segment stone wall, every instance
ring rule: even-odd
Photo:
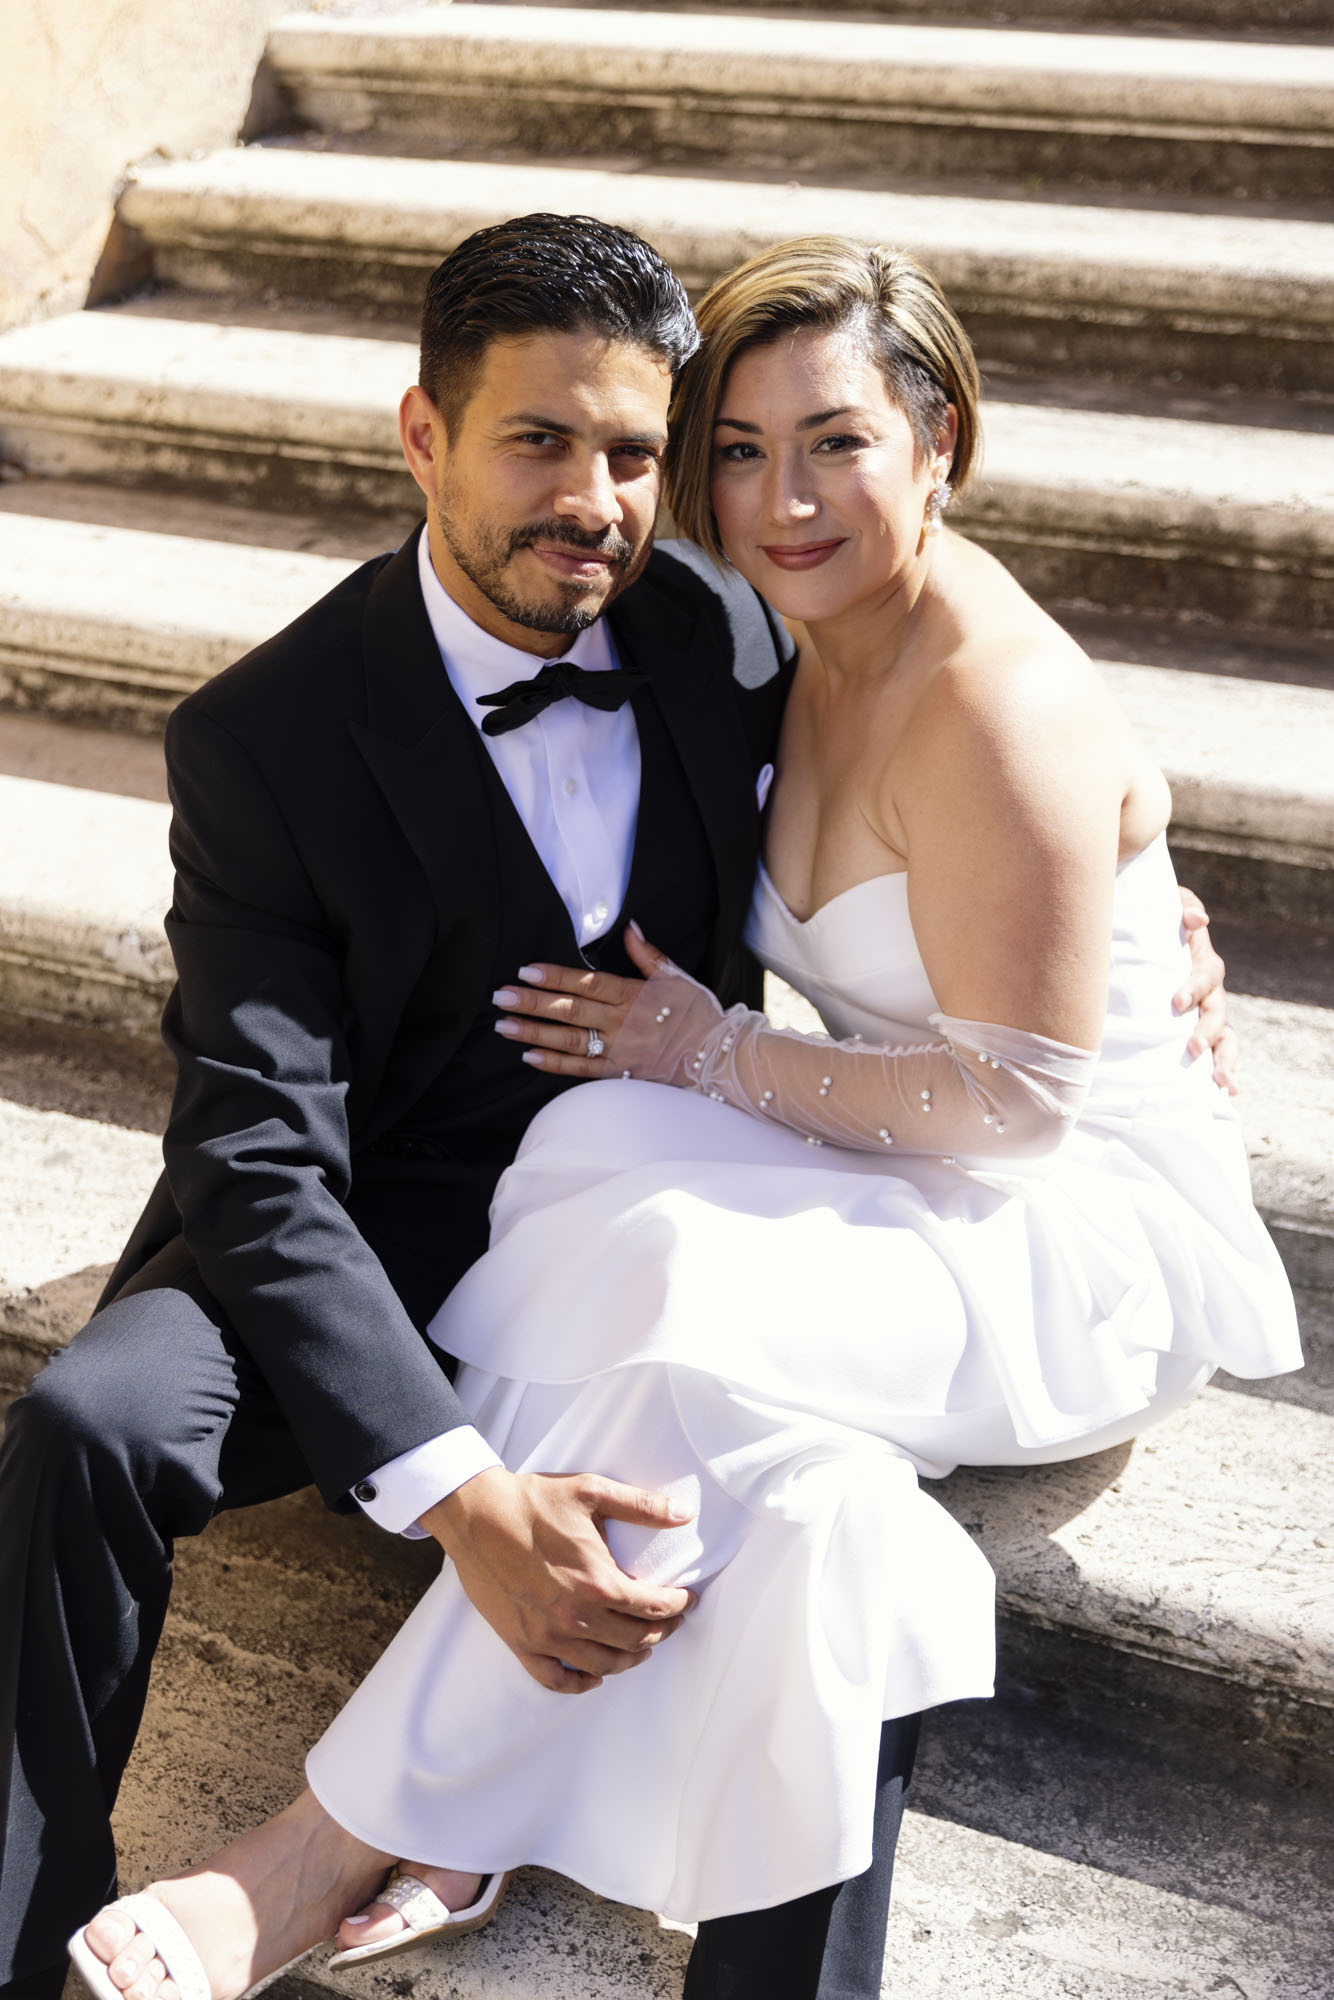
[[[115,191],[129,163],[150,154],[181,155],[234,138],[245,115],[268,26],[292,4],[283,0],[5,0],[0,12],[0,325],[81,304],[109,233]]]
[[[422,5],[420,0],[300,0],[0,0],[0,327],[82,305],[108,239],[116,189],[130,164],[156,152],[173,158],[235,139],[245,118],[268,27],[282,13],[375,13]]]

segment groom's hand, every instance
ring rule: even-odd
[[[1177,1013],[1198,1007],[1198,1019],[1187,1049],[1192,1056],[1212,1053],[1214,1081],[1233,1096],[1238,1095],[1238,1068],[1239,1046],[1236,1035],[1226,1022],[1225,963],[1213,947],[1209,933],[1209,917],[1198,896],[1183,885],[1180,890],[1184,927],[1189,945],[1191,964],[1190,978],[1172,1002]]]
[[[640,1583],[618,1568],[600,1526],[608,1518],[646,1527],[676,1527],[691,1517],[662,1496],[593,1475],[559,1476],[515,1474],[497,1466],[475,1476],[422,1517],[422,1523],[450,1556],[469,1599],[534,1678],[553,1691],[577,1693],[598,1687],[605,1676],[644,1663],[656,1645],[673,1633],[695,1598],[685,1589]]]

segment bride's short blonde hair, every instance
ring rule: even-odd
[[[964,486],[980,449],[978,370],[968,336],[931,275],[908,253],[837,236],[823,235],[791,239],[757,255],[712,285],[696,309],[702,344],[681,373],[673,400],[664,494],[678,531],[716,557],[723,556],[710,496],[715,421],[729,368],[742,352],[804,328],[847,329],[862,340],[892,400],[908,417],[920,455],[934,451],[949,406],[957,412],[958,432],[950,478],[955,494]]]

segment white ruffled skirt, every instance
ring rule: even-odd
[[[769,1907],[866,1868],[880,1721],[992,1689],[993,1577],[971,1539],[916,1482],[959,1464],[1041,1463],[1105,1448],[1178,1408],[1218,1366],[1256,1376],[1300,1365],[1291,1298],[1276,1255],[1251,1206],[1239,1130],[1219,1093],[1193,1085],[1146,1116],[1095,1103],[1045,1174],[1012,1176],[919,1159],[839,1153],[705,1099],[651,1084],[611,1081],[571,1090],[539,1115],[497,1194],[491,1250],[457,1287],[431,1332],[464,1362],[457,1387],[476,1422],[513,1470],[591,1472],[681,1495],[697,1513],[689,1526],[653,1535],[610,1523],[612,1552],[633,1574],[696,1586],[701,1602],[647,1665],[578,1697],[551,1694],[532,1681],[467,1601],[449,1565],[308,1759],[308,1778],[327,1810],[363,1840],[418,1861],[481,1871],[541,1863],[613,1898],[686,1920]]]

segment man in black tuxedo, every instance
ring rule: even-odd
[[[12,1408],[0,1457],[0,1708],[13,1737],[0,1900],[0,1991],[44,1998],[60,1992],[66,1935],[114,1892],[110,1808],[136,1733],[168,1597],[172,1544],[215,1514],[315,1484],[335,1511],[363,1507],[390,1532],[431,1533],[452,1558],[474,1603],[538,1680],[577,1694],[638,1663],[690,1613],[688,1593],[641,1585],[617,1570],[597,1529],[602,1517],[668,1523],[665,1501],[606,1481],[514,1477],[473,1431],[422,1328],[486,1243],[488,1201],[529,1120],[559,1087],[496,1034],[492,992],[531,960],[575,961],[630,973],[620,940],[631,915],[684,967],[732,1000],[754,987],[738,940],[759,852],[758,780],[773,756],[792,647],[760,599],[678,547],[650,552],[671,381],[696,337],[680,284],[640,240],[584,218],[529,217],[468,239],[433,275],[424,313],[421,378],[402,403],[403,450],[428,503],[428,527],[394,555],[368,563],[293,625],[180,705],[166,733],[176,885],[167,927],[179,975],[163,1024],[179,1073],[160,1181],[89,1325]],[[690,1997],[877,1995],[893,1847],[915,1740],[915,1719],[885,1726],[874,1866],[859,1880],[775,1911],[702,1925],[685,1988]],[[366,1882],[347,1881],[340,1913],[365,1900]]]

